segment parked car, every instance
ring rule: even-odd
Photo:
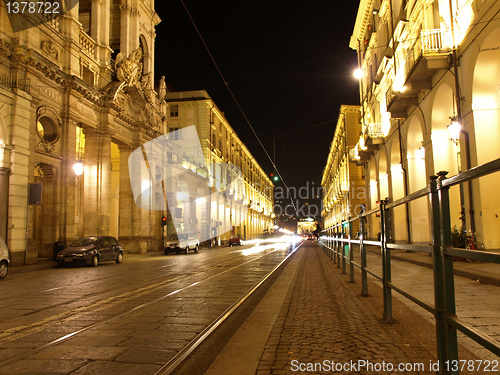
[[[0,239],[0,279],[2,279],[6,277],[8,272],[8,268],[10,263],[9,252],[6,244],[3,238],[1,236]]]
[[[196,233],[192,232],[185,233],[178,234],[176,233],[172,234],[165,243],[164,248],[165,256],[170,252],[183,252],[184,254],[188,254],[189,250],[194,250],[197,254],[199,251],[199,247],[200,243]]]
[[[89,237],[83,237],[78,239],[57,254],[56,260],[59,265],[79,264],[90,265],[96,267],[101,261],[110,261],[114,260],[117,264],[123,262],[123,248],[116,238],[109,236],[91,236]]]
[[[230,247],[235,246],[242,246],[242,242],[240,237],[238,236],[232,236],[229,240],[229,245]]]

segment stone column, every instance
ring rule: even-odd
[[[130,179],[128,164],[128,160],[135,147],[127,145],[119,145],[120,157],[120,177],[119,200],[119,239],[126,251],[133,253],[141,253],[146,251],[142,249],[141,243],[142,233],[141,227],[142,225],[142,210],[136,204],[133,195]]]
[[[8,218],[9,186],[9,180],[10,168],[0,167],[0,237],[2,237],[5,241],[7,237],[7,222]]]
[[[111,198],[111,133],[106,130],[96,130],[84,129],[85,139],[84,183],[84,196],[83,217],[84,235],[108,235],[110,226]]]

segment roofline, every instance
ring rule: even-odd
[[[368,21],[369,16],[372,9],[373,4],[373,0],[360,0],[360,4],[359,6],[353,33],[351,37],[349,47],[354,50],[359,50],[360,42],[364,34]]]

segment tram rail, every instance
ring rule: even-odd
[[[94,301],[93,303],[50,316],[46,318],[27,325],[22,325],[5,330],[0,335],[0,341],[14,341],[44,330],[66,321],[79,319],[84,314],[101,312],[120,303],[139,301],[135,306],[88,324],[71,332],[36,346],[4,360],[0,362],[0,369],[29,358],[46,349],[58,346],[86,332],[112,322],[116,321],[173,297],[177,297],[183,292],[201,285],[253,263],[260,262],[281,249],[277,248],[261,254],[255,254],[251,259],[241,262],[243,255],[181,275],[162,280],[152,285],[143,285],[131,291],[127,291],[103,300]],[[226,309],[185,346],[178,351],[172,358],[165,358],[165,362],[155,374],[169,374],[220,326],[260,287],[269,280],[272,275],[282,268],[288,260],[300,246],[290,248],[287,255],[280,261],[255,284],[250,287],[243,295]],[[171,287],[175,289],[142,303],[141,299],[151,294],[160,292],[164,287]],[[173,286],[179,282],[187,284],[179,288]],[[42,308],[37,311],[42,311],[46,308]],[[35,313],[30,311],[29,315]]]

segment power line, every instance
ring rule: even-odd
[[[267,138],[261,140],[263,141],[272,140],[278,138],[282,138],[291,135],[295,134],[315,128],[337,122],[339,120],[338,119],[334,119],[313,125],[303,128],[294,130],[287,133],[282,133],[274,137],[271,137]],[[251,141],[249,142],[245,142],[245,144],[251,144],[256,142],[258,141]]]
[[[277,168],[274,162],[262,143],[259,137],[247,116],[243,109],[236,98],[234,94],[229,86],[229,81],[226,80],[203,37],[190,13],[185,4],[183,0],[180,0],[184,8],[194,27],[213,63],[230,94],[241,113],[260,145],[269,160],[273,166],[274,169],[280,178],[288,193],[289,188],[282,177]],[[291,198],[292,206],[297,214],[297,209],[292,199]]]

